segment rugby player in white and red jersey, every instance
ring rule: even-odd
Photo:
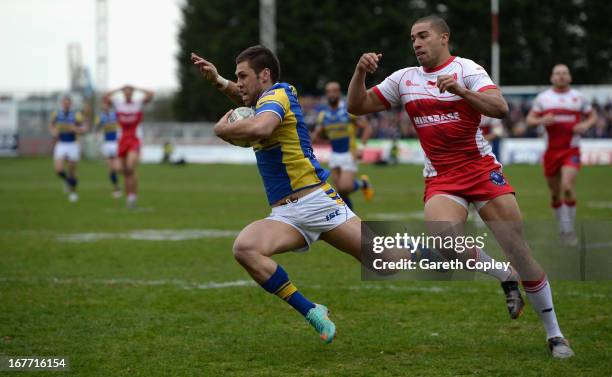
[[[560,239],[562,243],[572,245],[577,244],[577,239],[574,229],[574,223],[576,215],[576,196],[574,188],[575,180],[580,168],[580,159],[579,140],[581,135],[594,125],[597,120],[596,112],[592,110],[590,103],[583,94],[574,89],[570,88],[571,75],[568,67],[562,63],[553,67],[550,79],[553,87],[539,94],[535,99],[527,118],[527,125],[532,126],[545,125],[547,140],[547,148],[543,157],[544,172],[551,195],[551,205],[559,225]]]
[[[141,143],[137,131],[143,117],[143,106],[152,100],[154,93],[148,90],[135,88],[132,86],[126,85],[126,86],[109,92],[105,95],[104,100],[111,101],[115,109],[117,120],[121,128],[121,136],[119,140],[118,156],[121,162],[121,169],[124,176],[127,207],[134,208],[136,204],[138,184],[136,170],[139,160]],[[134,99],[133,96],[135,90],[141,91],[145,96],[141,99]],[[118,101],[113,97],[117,92],[122,92],[124,97],[124,101]]]
[[[448,46],[450,30],[445,21],[437,16],[427,16],[416,21],[411,28],[412,45],[421,66],[400,69],[372,88],[366,90],[365,81],[366,75],[377,70],[382,54],[370,52],[361,55],[350,84],[347,99],[349,113],[360,115],[381,111],[394,106],[401,106],[412,120],[426,156],[424,172],[425,178],[424,213],[428,226],[441,222],[463,224],[466,220],[468,203],[473,203],[495,236],[513,267],[517,270],[532,305],[546,328],[548,345],[554,357],[564,358],[573,356],[573,352],[560,330],[554,309],[551,290],[544,272],[532,256],[523,234],[521,213],[512,188],[501,173],[501,165],[494,156],[479,127],[481,115],[497,118],[503,118],[508,112],[507,103],[484,69],[473,61],[451,55]],[[510,315],[518,314],[511,305],[523,304],[515,295],[519,292],[514,271],[486,271],[501,280],[509,305]],[[481,249],[474,248],[468,252],[470,258],[483,260],[490,259]]]

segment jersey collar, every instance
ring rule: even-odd
[[[568,86],[567,88],[563,89],[559,89],[555,87],[552,87],[552,90],[556,93],[566,93],[570,91],[570,87]]]
[[[424,72],[427,73],[432,73],[440,70],[444,68],[450,64],[456,57],[457,56],[451,56],[446,62],[441,65],[438,66],[431,69],[428,69],[424,67],[422,67]]]

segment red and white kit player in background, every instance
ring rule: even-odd
[[[382,57],[380,53],[365,53],[360,58],[349,86],[347,100],[349,113],[360,115],[381,111],[394,106],[402,106],[414,124],[421,144],[426,154],[425,175],[424,216],[429,225],[438,222],[461,224],[466,221],[468,203],[473,203],[503,249],[507,257],[523,281],[523,285],[532,305],[542,321],[546,330],[548,343],[554,357],[564,358],[574,356],[558,325],[549,284],[544,271],[532,256],[523,234],[521,213],[512,188],[501,173],[499,164],[483,137],[479,125],[482,115],[501,119],[507,114],[508,107],[500,91],[493,83],[484,69],[470,60],[450,55],[448,44],[450,31],[445,21],[437,16],[429,16],[415,21],[411,30],[412,45],[421,66],[400,69],[373,88],[366,89],[365,76],[376,71]],[[512,272],[488,270],[499,279],[516,279]],[[489,259],[480,249],[471,249],[469,258]]]
[[[143,117],[143,106],[152,100],[154,94],[151,90],[139,89],[127,85],[123,87],[109,92],[105,95],[104,99],[112,102],[116,112],[118,122],[121,128],[121,136],[119,142],[118,153],[121,163],[121,169],[124,176],[127,206],[130,208],[134,208],[136,204],[138,184],[136,169],[139,161],[141,144],[137,131]],[[145,96],[141,99],[134,99],[133,96],[136,90],[141,91]],[[117,92],[122,92],[124,97],[124,101],[118,101],[113,97]]]
[[[581,135],[594,125],[597,120],[597,113],[593,111],[589,102],[580,92],[570,88],[572,78],[568,67],[562,63],[553,67],[550,79],[553,87],[539,94],[535,99],[527,118],[527,125],[532,126],[545,125],[547,140],[547,148],[543,158],[544,172],[551,195],[551,204],[558,222],[561,242],[570,245],[578,244],[574,228],[574,223],[576,215],[576,196],[574,188],[575,180],[580,168],[580,159],[579,140]]]

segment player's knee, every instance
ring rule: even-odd
[[[560,202],[561,200],[560,192],[551,192],[551,202],[555,204]]]
[[[248,263],[252,258],[258,254],[255,244],[249,241],[244,239],[238,238],[234,243],[232,251],[234,257],[240,264],[244,265]]]

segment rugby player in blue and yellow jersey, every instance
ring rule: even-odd
[[[77,182],[77,165],[80,158],[80,145],[78,141],[78,135],[85,133],[88,129],[83,123],[83,117],[81,113],[71,109],[72,102],[70,96],[65,96],[62,100],[62,108],[58,111],[54,111],[51,115],[51,120],[49,125],[49,129],[55,141],[54,151],[53,155],[55,172],[64,182],[69,195],[69,201],[74,202],[78,201],[78,196],[76,192]],[[64,167],[64,161],[67,161],[68,169],[67,173]]]
[[[116,113],[112,108],[112,104],[110,100],[105,98],[102,102],[102,109],[96,120],[96,126],[98,130],[102,130],[104,137],[104,143],[102,146],[102,153],[105,160],[106,160],[109,171],[109,176],[113,189],[113,198],[121,198],[121,191],[119,187],[117,174],[121,169],[120,161],[118,157],[118,138],[119,126]]]
[[[283,268],[273,260],[272,256],[289,251],[304,251],[319,238],[357,259],[361,260],[361,221],[348,207],[330,185],[326,183],[329,173],[320,166],[314,154],[295,88],[287,83],[280,82],[280,65],[274,53],[263,46],[252,46],[240,53],[236,59],[236,82],[229,81],[220,76],[213,64],[192,53],[192,60],[199,68],[205,78],[236,103],[255,108],[255,116],[229,124],[227,119],[231,112],[226,113],[215,126],[216,135],[224,139],[252,141],[260,174],[263,180],[268,201],[272,208],[271,213],[267,218],[255,221],[244,228],[235,240],[233,248],[234,257],[263,289],[278,296],[302,314],[328,344],[335,337],[335,325],[328,317],[328,309],[305,298],[291,281]]]
[[[373,200],[374,191],[366,175],[362,175],[359,180],[354,178],[357,171],[357,161],[359,154],[356,143],[357,128],[362,129],[361,141],[364,146],[371,134],[371,129],[365,117],[358,118],[347,112],[346,106],[341,99],[341,88],[339,83],[332,81],[325,84],[325,96],[328,104],[318,113],[316,126],[312,135],[312,141],[317,142],[324,134],[330,141],[332,152],[329,162],[331,173],[332,183],[348,206],[353,209],[350,194],[360,189],[367,201]]]

